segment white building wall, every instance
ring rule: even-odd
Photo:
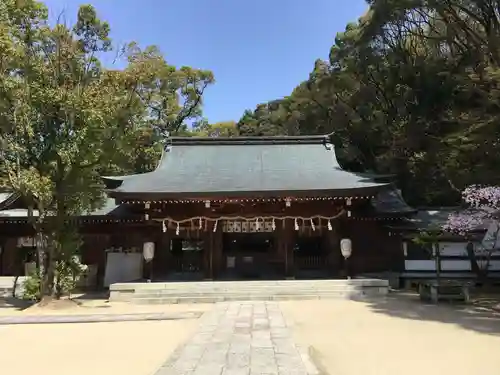
[[[441,257],[455,257],[460,258],[467,257],[467,249],[466,251],[467,242],[441,242],[439,245]],[[436,261],[432,259],[413,260],[405,259],[405,271],[419,271],[436,272]],[[441,259],[441,271],[456,271],[471,272],[471,262],[467,259]],[[495,259],[490,261],[489,266],[489,271],[500,271],[500,260]],[[485,267],[487,260],[478,260],[479,267]],[[405,257],[407,256],[407,243],[403,242],[403,249]],[[500,251],[496,251],[491,254],[494,256],[500,256]]]

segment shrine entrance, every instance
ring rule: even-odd
[[[265,279],[272,278],[274,273],[269,261],[274,247],[274,236],[270,233],[233,233],[223,233],[223,258],[225,262],[223,267],[224,273],[227,278],[244,279]]]
[[[203,278],[203,255],[204,243],[202,240],[189,238],[176,237],[171,240],[170,249],[169,265],[171,278],[181,280],[198,280]]]
[[[324,235],[317,234],[313,236],[305,236],[297,235],[296,239],[295,239],[294,252],[295,276],[299,278],[323,278],[329,275],[329,267],[328,258],[330,251],[327,246]]]

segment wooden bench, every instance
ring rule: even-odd
[[[421,300],[432,301],[430,302],[436,303],[440,300],[457,301],[462,301],[468,303],[470,300],[470,290],[473,285],[472,282],[461,280],[448,280],[444,279],[439,281],[435,280],[430,280],[420,281],[418,285],[418,289]]]

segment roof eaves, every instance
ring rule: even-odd
[[[345,197],[345,198],[357,196],[371,196],[379,191],[390,186],[390,183],[382,183],[369,186],[346,189],[310,190],[272,190],[250,191],[225,191],[203,192],[123,192],[118,189],[116,190],[109,189],[106,191],[110,197],[122,199],[134,199],[141,200],[141,198],[152,199],[200,199],[220,197],[229,198],[246,198],[250,197],[265,198],[298,197]]]

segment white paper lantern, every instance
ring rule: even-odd
[[[352,252],[352,241],[350,240],[351,239],[345,238],[340,241],[340,247],[342,255],[345,259],[347,259],[351,256]]]
[[[152,242],[145,242],[143,246],[143,256],[146,261],[147,262],[151,261],[154,257],[155,248],[155,244]]]

